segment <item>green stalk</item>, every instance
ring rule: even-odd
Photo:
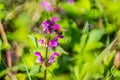
[[[46,47],[45,60],[46,60],[45,65],[46,68],[44,72],[44,80],[48,79],[47,78],[47,73],[46,75],[47,71],[47,58],[48,52],[48,48],[49,40],[47,35],[46,40]]]

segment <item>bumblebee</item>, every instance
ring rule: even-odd
[[[63,34],[64,33],[60,30],[55,30],[55,31],[59,36]]]

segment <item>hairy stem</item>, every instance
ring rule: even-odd
[[[47,74],[47,61],[48,49],[49,40],[48,39],[48,35],[46,38],[46,52],[45,57],[46,61],[45,64],[46,68],[44,72],[44,80],[46,80],[47,76],[46,72]]]

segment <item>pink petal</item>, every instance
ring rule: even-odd
[[[55,17],[51,19],[53,20],[51,21],[55,22],[59,20],[59,18],[57,17]]]
[[[42,7],[44,7],[46,11],[53,11],[54,9],[50,2],[49,2],[45,0],[43,0],[41,3]]]
[[[44,44],[45,42],[45,40],[44,39],[40,39],[37,41],[41,44]]]
[[[36,54],[34,55],[38,57],[36,61],[38,64],[38,62],[42,63],[43,61],[42,56],[40,52],[36,52],[33,54]]]
[[[58,56],[60,55],[56,52],[54,52],[50,57],[48,63],[49,64],[53,63],[54,61],[55,63],[55,59],[53,59],[57,56]]]
[[[54,26],[53,26],[55,30],[60,30],[60,26],[58,24],[54,24]]]

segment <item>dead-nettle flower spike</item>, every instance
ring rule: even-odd
[[[56,61],[55,58],[56,57],[60,55],[56,52],[54,52],[50,57],[47,63],[47,65],[49,65],[54,62]],[[40,63],[43,64],[44,63],[43,58],[40,52],[36,52],[33,54],[39,58],[36,59],[36,63]]]
[[[43,30],[46,34],[50,36],[50,34],[54,33],[56,35],[53,39],[49,39],[47,42],[46,39],[39,39],[38,41],[42,46],[46,47],[46,55],[48,51],[47,52],[48,48],[53,49],[61,44],[57,41],[60,39],[64,38],[64,36],[62,36],[62,32],[59,32],[59,30],[61,30],[59,25],[57,24],[56,23],[57,20],[58,22],[59,18],[55,17],[53,18],[51,19],[53,20],[45,20],[42,24]],[[35,52],[35,56],[37,56],[38,57],[36,61],[37,63],[41,63],[42,65],[49,66],[51,65],[51,63],[55,62],[55,57],[60,55],[56,52],[55,52],[51,55],[49,59],[48,60],[46,56],[44,61],[43,58],[40,52]]]

